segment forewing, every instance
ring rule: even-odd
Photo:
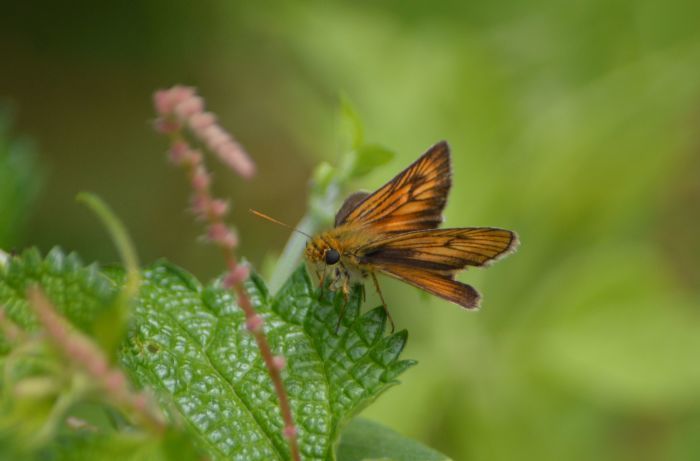
[[[358,205],[361,202],[371,194],[364,192],[356,192],[347,197],[340,209],[337,213],[335,217],[335,225],[336,227],[344,223],[347,217]]]
[[[478,307],[479,294],[473,287],[454,280],[455,273],[467,266],[482,266],[513,251],[518,243],[516,234],[508,230],[493,228],[461,228],[457,229],[437,229],[409,232],[377,240],[359,249],[357,255],[358,261],[362,264],[402,280],[442,298],[467,308]]]
[[[336,217],[336,226],[344,224],[355,224],[369,228],[376,234],[389,234],[426,229],[435,229],[442,221],[442,214],[451,184],[451,173],[449,147],[444,141],[433,146],[411,165],[386,184],[373,193],[360,200],[350,202],[351,196]]]
[[[359,249],[357,255],[359,261],[363,264],[378,266],[389,264],[411,267],[440,272],[447,275],[451,275],[467,266],[482,266],[503,256],[514,250],[518,243],[516,234],[507,230],[495,228],[479,227],[475,228],[439,229],[409,232],[376,240]]]

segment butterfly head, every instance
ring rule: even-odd
[[[313,263],[326,265],[327,266],[331,266],[336,264],[340,261],[341,257],[340,251],[320,236],[318,236],[308,242],[305,251],[305,256],[307,260]]]

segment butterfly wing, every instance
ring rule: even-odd
[[[360,264],[377,264],[388,263],[406,265],[431,270],[453,273],[468,266],[482,266],[514,250],[518,242],[516,234],[505,229],[482,227],[470,228],[438,229],[408,232],[375,240],[360,248],[357,253]]]
[[[394,178],[372,194],[359,193],[351,195],[341,208],[336,217],[336,226],[347,224],[355,224],[364,227],[371,227],[372,231],[378,234],[389,234],[436,228],[442,221],[442,214],[451,184],[451,173],[449,147],[444,141],[433,146],[417,160]]]
[[[336,227],[346,222],[347,216],[357,208],[358,204],[367,198],[370,194],[366,192],[355,192],[346,198],[343,204],[337,213],[335,217],[335,225]]]
[[[359,263],[376,269],[407,282],[450,301],[468,308],[477,306],[479,298],[478,293],[471,287],[454,280],[454,274],[468,266],[483,266],[513,251],[518,245],[517,235],[507,229],[481,228],[436,229],[408,232],[375,240],[357,250],[356,256]]]
[[[469,285],[455,280],[447,276],[440,275],[434,271],[423,270],[400,265],[387,264],[382,267],[382,271],[392,276],[439,297],[468,309],[473,309],[479,307],[480,296],[476,289]]]

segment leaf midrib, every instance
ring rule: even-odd
[[[203,348],[199,344],[198,340],[166,309],[165,313],[175,324],[186,335],[191,339],[196,346],[203,354],[207,362],[216,373],[219,378],[230,387],[233,394],[241,405],[247,412],[258,427],[259,430],[269,442],[275,451],[278,459],[284,461],[285,459],[275,441],[264,428],[259,420],[246,401],[241,398],[234,385],[213,363],[208,351],[208,346]],[[206,308],[206,304],[201,296],[201,289],[196,292],[202,305]],[[217,323],[216,330],[218,330],[220,317],[213,312]],[[182,407],[178,406],[183,414]]]

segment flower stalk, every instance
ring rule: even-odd
[[[121,369],[111,366],[108,358],[98,345],[85,335],[79,332],[62,316],[58,312],[52,303],[38,286],[32,286],[27,291],[27,298],[32,309],[47,335],[51,340],[67,358],[81,366],[98,384],[105,391],[107,396],[118,406],[125,409],[137,419],[155,433],[162,434],[165,430],[165,424],[163,416],[159,413],[151,403],[149,398],[144,392],[135,392],[129,388],[127,377]],[[70,405],[58,405],[53,413],[62,414]],[[69,401],[73,401],[72,396]]]
[[[235,172],[245,179],[250,179],[255,173],[255,165],[248,155],[233,137],[218,125],[215,115],[204,110],[204,101],[191,87],[175,86],[169,89],[157,91],[154,95],[154,104],[158,117],[154,125],[157,131],[168,136],[170,140],[169,157],[172,163],[184,169],[192,188],[191,207],[196,218],[206,224],[207,239],[220,249],[227,268],[222,282],[224,287],[234,292],[246,318],[246,326],[255,339],[279,400],[280,409],[284,422],[283,436],[288,440],[292,460],[301,461],[297,437],[297,429],[294,422],[290,404],[281,374],[286,362],[284,358],[273,354],[264,331],[264,320],[255,310],[244,288],[244,282],[249,278],[250,268],[238,262],[236,252],[238,245],[238,235],[224,222],[230,206],[226,201],[214,197],[211,192],[211,176],[204,163],[202,152],[192,147],[186,136],[186,130]]]

